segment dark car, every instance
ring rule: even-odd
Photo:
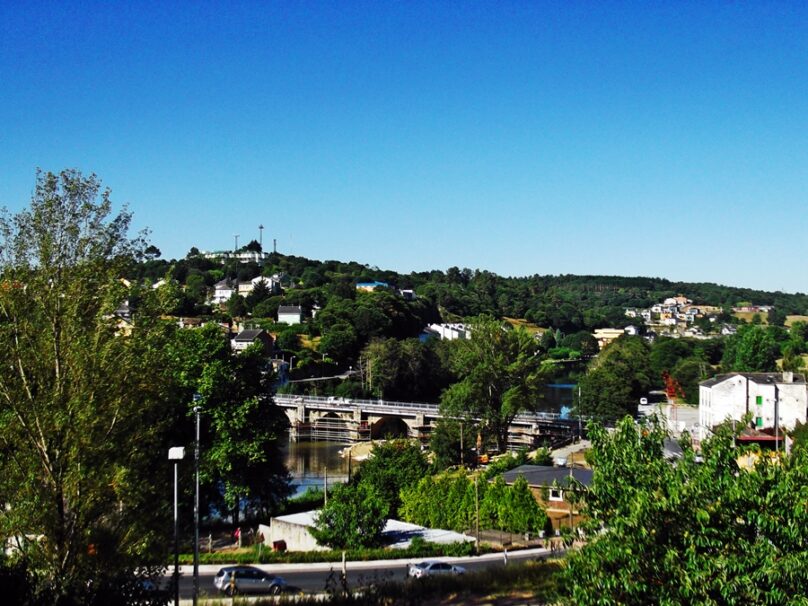
[[[246,594],[251,593],[278,594],[282,592],[286,586],[286,581],[281,577],[267,573],[258,568],[250,566],[229,566],[220,569],[214,579],[214,585],[220,592],[230,595],[237,593]]]

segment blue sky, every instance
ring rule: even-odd
[[[190,247],[224,249],[257,237],[263,223],[265,245],[276,237],[279,251],[313,258],[351,260],[405,272],[454,266],[488,269],[502,275],[561,274],[645,275],[793,292],[808,292],[808,9],[804,3],[428,2],[24,2],[0,0],[0,204],[14,211],[28,204],[37,167],[54,171],[67,167],[98,173],[118,204],[126,203],[166,257],[184,256]]]

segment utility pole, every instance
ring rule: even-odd
[[[476,545],[476,549],[479,554],[480,540],[480,526],[479,503],[479,497],[478,484],[479,474],[475,476],[475,503]]]
[[[463,423],[464,422],[460,421],[460,460],[461,466],[465,467],[464,462],[464,454],[463,431]]]
[[[194,521],[194,552],[193,575],[193,606],[197,606],[198,602],[199,588],[199,469],[200,447],[200,418],[201,408],[198,404],[193,407],[196,418],[196,435],[194,455],[195,475]],[[200,394],[194,394],[193,399],[194,403],[198,403],[201,399]]]
[[[178,504],[178,465],[180,460],[184,458],[185,452],[184,447],[170,447],[168,458],[174,463],[174,572],[172,581],[175,599],[175,604],[179,604],[179,527]]]

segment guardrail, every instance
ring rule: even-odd
[[[276,403],[287,406],[302,404],[318,406],[331,409],[360,408],[367,411],[393,413],[404,411],[411,413],[419,412],[436,416],[441,416],[438,404],[377,400],[342,398],[320,396],[281,394],[275,394]],[[588,421],[588,417],[564,418],[560,413],[548,412],[528,412],[518,415],[513,421],[517,423],[556,422],[567,424],[580,423],[584,424]]]

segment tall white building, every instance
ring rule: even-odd
[[[808,413],[808,388],[804,376],[789,372],[770,372],[768,373],[733,373],[720,375],[700,383],[699,390],[699,413],[700,439],[706,438],[712,429],[727,419],[741,421],[747,414],[751,414],[755,429],[763,431],[775,429],[775,409],[779,420],[778,427],[782,429],[793,429],[797,422],[805,424]]]

